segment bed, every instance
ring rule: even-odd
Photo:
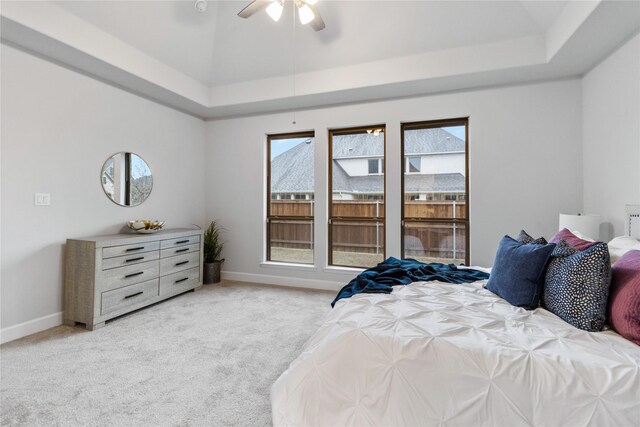
[[[512,305],[485,288],[486,280],[463,284],[429,281],[394,287],[391,294],[359,294],[338,301],[321,327],[306,344],[302,353],[278,379],[271,389],[273,423],[277,426],[532,426],[640,426],[640,346],[610,330],[594,333],[576,328],[545,309],[526,310]],[[630,215],[640,214],[640,206],[633,206]],[[626,236],[633,236],[630,226]]]
[[[421,282],[399,287],[389,295],[361,294],[338,302],[322,326],[306,345],[304,350],[272,387],[273,425],[336,426],[340,425],[417,426],[435,425],[480,426],[557,425],[640,426],[640,347],[611,331],[589,333],[573,327],[543,308],[530,311],[515,307],[483,288],[485,280],[467,284]]]

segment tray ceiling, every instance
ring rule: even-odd
[[[607,1],[343,1],[319,0],[318,5],[327,27],[318,33],[296,23],[290,4],[277,24],[262,12],[246,20],[235,15],[248,1],[210,1],[205,13],[196,12],[192,1],[114,1],[2,2],[2,42],[43,55],[60,63],[191,114],[211,118],[285,110],[293,106],[292,77],[295,60],[297,106],[310,107],[510,83],[580,75],[640,29],[640,3]]]

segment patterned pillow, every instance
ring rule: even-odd
[[[570,246],[562,239],[554,250],[546,272],[542,300],[542,306],[557,315],[571,325],[587,331],[601,331],[605,325],[609,290],[611,279],[611,269],[608,248],[606,243],[599,243],[583,251],[578,251]]]
[[[535,239],[531,236],[524,230],[521,230],[516,240],[520,243],[523,244],[535,244],[546,245],[547,243],[546,238],[542,237]]]

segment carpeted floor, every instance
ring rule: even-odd
[[[107,323],[106,327],[92,332],[77,328],[62,326],[3,345],[0,350],[1,374],[1,425],[139,426],[144,425],[220,426],[262,426],[271,424],[270,386],[300,352],[303,345],[323,321],[335,293],[254,285],[238,282],[223,282],[223,285],[210,285]]]

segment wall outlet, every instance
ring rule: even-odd
[[[35,207],[36,206],[49,206],[51,201],[49,193],[35,193],[34,200]]]

